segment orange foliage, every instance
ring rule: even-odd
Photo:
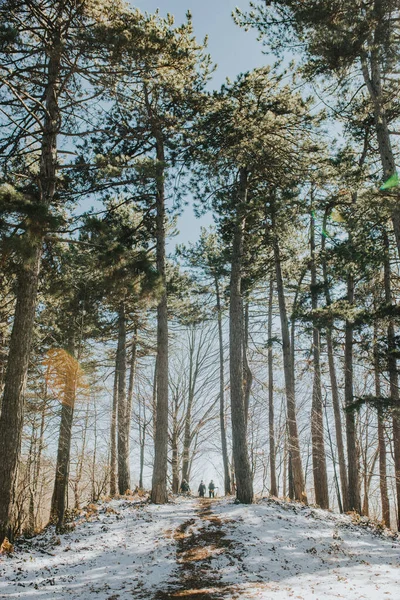
[[[3,554],[10,555],[13,553],[14,549],[13,545],[9,542],[8,538],[5,538],[0,547],[0,554]]]
[[[74,357],[65,350],[60,348],[48,350],[43,363],[46,369],[45,378],[48,386],[52,392],[61,402],[73,405],[75,400],[76,393],[78,389],[84,389],[88,387],[84,378],[84,372],[75,357]]]

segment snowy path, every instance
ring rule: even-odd
[[[371,600],[398,599],[400,582],[400,539],[352,523],[351,516],[342,516],[311,508],[272,500],[264,500],[253,506],[235,505],[225,500],[209,502],[192,499],[178,499],[164,507],[137,502],[119,500],[100,506],[98,511],[79,522],[71,533],[56,537],[51,529],[21,548],[11,557],[0,557],[0,599],[49,600],[173,600],[261,599],[266,600],[323,600],[341,598],[348,600]]]

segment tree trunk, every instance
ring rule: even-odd
[[[179,477],[179,464],[178,441],[178,422],[177,424],[178,412],[177,407],[175,406],[173,415],[172,434],[171,440],[172,458],[172,493],[176,495],[179,491],[180,486],[179,485],[180,478]],[[187,480],[187,471],[185,477],[182,472],[182,480],[185,479]]]
[[[6,372],[0,420],[0,454],[3,458],[0,462],[0,544],[6,536],[12,539],[12,509],[21,445],[23,422],[24,398],[34,322],[43,239],[44,238],[43,223],[35,222],[26,236],[23,264],[18,277],[17,297]],[[43,102],[46,108],[43,124],[40,164],[38,179],[40,192],[39,204],[41,208],[39,215],[52,204],[56,190],[57,136],[60,128],[61,118],[58,103],[59,81],[61,54],[60,27],[58,23],[48,43],[48,61]]]
[[[137,338],[138,334],[137,329],[137,324],[135,321],[133,336],[131,346],[131,352],[129,370],[129,380],[126,410],[126,420],[128,452],[128,458],[130,453],[130,437],[131,427],[132,411],[134,390],[136,373],[137,353]]]
[[[117,494],[117,454],[116,441],[117,419],[118,395],[118,357],[116,352],[113,392],[113,396],[111,420],[110,435],[110,496],[113,497]]]
[[[157,270],[160,277],[163,290],[157,309],[157,367],[156,371],[157,393],[155,451],[152,484],[151,501],[157,504],[168,502],[167,485],[168,450],[168,314],[165,246],[166,240],[165,217],[164,165],[165,161],[163,140],[161,132],[155,131],[157,162],[156,185],[157,189],[156,198],[156,256]]]
[[[316,504],[325,509],[329,509],[329,496],[324,438],[323,409],[321,382],[320,351],[320,330],[313,321],[313,383],[312,400],[311,423],[312,447],[313,475]],[[315,236],[314,217],[311,215],[310,230],[311,262],[311,301],[313,313],[318,309],[317,277],[315,253]]]
[[[138,406],[139,412],[138,416],[139,438],[140,455],[139,462],[139,489],[143,489],[143,482],[144,460],[144,456],[146,437],[146,432],[148,423],[146,419],[146,408],[145,403],[142,399],[139,393],[138,400]],[[143,414],[142,411],[142,405],[143,407]]]
[[[388,492],[387,479],[386,456],[385,430],[384,423],[384,418],[382,409],[379,407],[377,412],[378,424],[378,434],[379,456],[379,466],[380,488],[382,511],[382,520],[387,527],[390,527],[390,506]]]
[[[78,459],[74,484],[74,508],[79,511],[80,507],[80,492],[79,488],[83,473],[83,467],[85,460],[85,455],[87,435],[88,428],[89,414],[89,408],[90,408],[89,404],[87,406],[84,425],[82,445],[82,449],[80,455]]]
[[[375,452],[373,457],[372,462],[368,469],[365,469],[364,478],[364,494],[362,510],[363,511],[363,515],[369,517],[369,492],[371,484],[372,478],[373,477],[376,464],[379,454],[379,446]],[[368,466],[366,461],[366,467]]]
[[[245,220],[240,214],[247,200],[247,172],[245,168],[240,168],[240,174],[238,208],[234,226],[232,249],[232,256],[230,288],[230,320],[229,324],[230,336],[230,368],[232,437],[237,499],[241,502],[248,504],[253,502],[253,487],[250,469],[246,435],[245,412],[243,386],[243,350],[244,342],[243,301],[241,292],[243,243]]]
[[[285,431],[283,437],[284,438],[283,455],[282,464],[283,462],[283,471],[282,475],[283,483],[283,497],[286,498],[288,497],[288,478],[287,474],[288,466],[288,439],[287,428],[286,426]]]
[[[220,420],[221,442],[222,453],[224,472],[224,485],[225,495],[229,495],[232,493],[227,442],[225,418],[225,403],[224,360],[223,336],[222,323],[222,311],[218,277],[215,275],[215,282],[216,302],[218,325],[219,357],[219,398],[220,402],[219,411]]]
[[[76,395],[78,365],[75,356],[75,344],[73,339],[70,340],[65,358],[65,381],[63,394],[57,456],[55,480],[51,506],[51,519],[56,521],[56,526],[57,530],[61,530],[63,526],[69,477],[70,453],[72,434],[72,427]]]
[[[337,474],[336,463],[335,451],[333,445],[327,408],[325,404],[325,416],[326,426],[329,444],[332,457],[333,474],[334,478],[336,492],[338,504],[339,512],[343,514],[343,506],[340,487],[339,479]]]
[[[47,396],[47,386],[45,383],[44,388],[44,397],[41,409],[40,428],[37,451],[35,458],[35,464],[33,476],[31,501],[32,501],[34,513],[33,516],[33,521],[34,531],[37,527],[37,510],[36,508],[38,504],[37,500],[42,461],[42,454],[44,447],[44,436],[46,420]]]
[[[91,469],[91,502],[97,502],[99,494],[96,488],[96,471],[97,449],[97,417],[98,419],[97,410],[96,399],[94,396],[93,407],[94,415],[93,413],[94,420],[93,443],[93,453]]]
[[[189,347],[189,372],[188,395],[185,417],[183,448],[182,459],[182,480],[184,479],[189,483],[190,455],[190,447],[192,439],[192,434],[191,430],[192,422],[192,410],[194,398],[195,386],[197,377],[198,367],[197,360],[196,365],[194,364],[195,360],[194,356],[195,350],[195,331],[193,326],[189,333],[190,338]]]
[[[24,487],[28,487],[29,491],[28,518],[28,522],[26,527],[26,531],[31,537],[34,533],[35,527],[33,489],[33,484],[35,465],[36,441],[36,415],[33,415],[32,426],[30,436],[30,445],[27,459],[25,467],[25,476]]]
[[[350,320],[346,320],[345,327],[345,351],[344,356],[345,394],[346,416],[345,414],[347,445],[348,465],[348,506],[350,510],[360,513],[361,509],[359,474],[359,460],[357,448],[357,439],[355,419],[355,411],[350,408],[353,403],[353,324]],[[354,276],[349,272],[347,276],[347,299],[350,306],[354,304]]]
[[[247,432],[249,409],[251,389],[253,377],[248,361],[248,355],[247,357],[248,349],[249,325],[249,303],[247,300],[245,304],[244,315],[243,357],[244,390],[245,421]]]
[[[154,367],[153,379],[152,394],[152,408],[153,434],[153,440],[155,440],[156,434],[156,429],[157,407],[157,357],[155,358]]]
[[[142,429],[140,441],[140,462],[139,483],[139,488],[143,490],[143,482],[144,460],[145,447],[146,435],[146,423],[145,420],[142,426]]]
[[[0,462],[0,544],[5,537],[13,539],[11,516],[20,452],[23,423],[24,395],[28,368],[37,293],[38,276],[41,253],[41,244],[32,250],[31,257],[25,263],[19,277],[17,295],[17,300],[11,337],[0,420],[0,454],[2,458]]]
[[[378,405],[377,411],[378,431],[379,466],[379,477],[382,512],[382,520],[387,527],[390,527],[390,506],[388,493],[387,476],[387,462],[385,436],[384,417],[382,407]],[[377,398],[380,398],[382,394],[381,389],[380,374],[379,359],[379,351],[377,345],[378,333],[376,323],[374,323],[374,368],[375,394]]]
[[[4,386],[4,380],[6,371],[7,359],[7,350],[5,340],[5,336],[4,331],[0,331],[0,415],[1,413],[1,409],[2,397]],[[0,327],[7,328],[7,317],[1,315],[1,323]]]
[[[361,61],[363,77],[372,102],[373,107],[375,130],[383,173],[384,182],[396,173],[396,166],[387,119],[385,104],[382,93],[381,71],[379,54],[379,40],[374,40],[377,42],[371,50],[368,58],[366,54],[361,56]],[[395,202],[392,211],[392,220],[396,242],[398,255],[400,258],[400,210],[398,206],[398,202]],[[379,1],[375,3],[375,10],[378,24],[375,33],[375,37],[379,35],[379,28],[384,21],[379,13],[381,4]]]
[[[273,243],[274,249],[275,268],[282,336],[282,344],[287,407],[288,434],[289,452],[291,463],[291,467],[293,478],[294,496],[297,501],[307,502],[301,456],[297,424],[295,393],[295,380],[291,349],[289,330],[283,283],[281,267],[280,250],[276,231],[275,230],[275,218],[272,210]]]
[[[117,444],[118,480],[118,486],[119,494],[122,495],[131,489],[130,476],[129,453],[129,424],[127,420],[128,406],[126,388],[127,364],[127,356],[126,321],[125,306],[123,302],[119,305],[118,318],[118,332],[117,363],[118,383],[118,402],[117,415],[118,421]]]
[[[296,314],[298,302],[298,298],[301,290],[301,286],[304,278],[308,270],[308,266],[301,271],[300,277],[297,283],[293,300],[292,308],[292,312],[290,320],[291,321],[290,338],[291,353],[292,367],[293,373],[295,373],[295,349],[296,327]]]
[[[393,429],[394,464],[395,470],[397,505],[397,513],[398,519],[396,528],[400,529],[400,398],[398,382],[396,351],[396,340],[394,322],[390,316],[387,331],[387,344],[388,348],[387,365],[389,376],[390,393],[393,415],[392,419]],[[384,278],[385,300],[387,307],[392,306],[393,302],[391,286],[390,267],[390,256],[389,239],[385,230],[383,233],[385,252],[384,265]]]
[[[331,385],[332,404],[334,415],[336,440],[338,456],[342,500],[343,512],[349,512],[348,495],[348,486],[347,469],[345,453],[345,446],[343,438],[343,434],[341,410],[338,385],[334,357],[334,348],[332,334],[332,324],[330,323],[326,329],[326,334],[329,374]],[[330,306],[331,302],[325,254],[325,245],[326,239],[325,235],[321,235],[321,250],[325,297],[326,305]],[[325,211],[322,232],[326,231],[327,220],[329,212]]]
[[[343,436],[341,409],[339,397],[339,390],[334,359],[334,351],[331,328],[327,328],[326,333],[327,348],[329,371],[331,386],[332,404],[334,415],[336,440],[338,456],[341,489],[343,508],[344,513],[350,511],[348,500],[348,485],[347,468],[345,454],[345,446]]]
[[[268,353],[267,357],[268,363],[268,403],[269,425],[269,448],[270,470],[270,495],[278,497],[278,491],[276,473],[276,460],[275,437],[274,414],[274,392],[273,369],[273,358],[272,329],[273,293],[274,283],[271,277],[269,290],[268,313]]]
[[[297,499],[295,497],[294,485],[293,472],[293,466],[291,454],[292,453],[288,452],[288,467],[287,471],[288,475],[288,495],[290,499],[291,500]]]

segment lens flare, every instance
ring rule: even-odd
[[[399,177],[397,172],[395,172],[388,180],[381,185],[379,189],[382,191],[396,187],[399,185]]]

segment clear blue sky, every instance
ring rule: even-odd
[[[184,21],[187,10],[192,13],[194,32],[197,39],[201,41],[208,35],[208,49],[213,61],[218,67],[213,78],[212,87],[219,88],[225,81],[227,77],[233,80],[238,74],[269,63],[268,57],[262,54],[263,47],[261,42],[257,41],[257,35],[255,31],[246,32],[235,24],[231,15],[236,6],[242,9],[247,9],[249,5],[248,0],[130,0],[130,4],[137,7],[143,12],[154,13],[158,8],[162,17],[169,13],[174,15],[176,25]],[[196,219],[190,204],[179,219],[177,227],[180,232],[171,242],[169,246],[171,250],[176,243],[183,243],[194,242],[198,239],[201,225],[208,227],[213,222],[210,214],[206,215],[200,219]]]

